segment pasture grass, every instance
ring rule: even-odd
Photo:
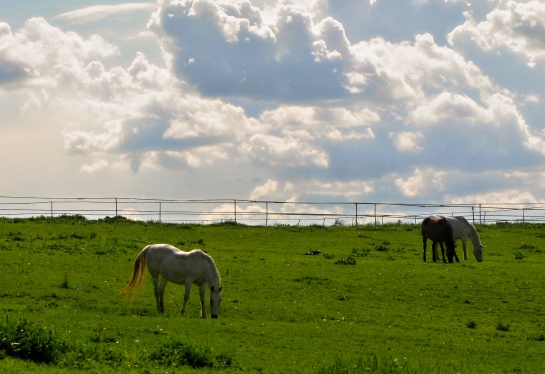
[[[52,218],[0,219],[0,347],[0,372],[8,372],[173,372],[358,373],[533,373],[545,371],[545,286],[545,225],[501,224],[477,227],[485,247],[483,263],[476,263],[468,241],[468,261],[464,261],[460,242],[457,248],[460,264],[423,263],[419,225],[304,227],[283,226],[255,227],[231,224],[198,225],[133,222],[118,217],[91,222],[77,215]],[[221,274],[224,291],[219,320],[199,318],[198,290],[195,286],[185,316],[179,316],[184,287],[168,284],[165,295],[166,314],[157,314],[149,275],[138,299],[120,295],[118,291],[129,281],[135,256],[147,243],[169,243],[186,250],[201,248],[213,256]]]

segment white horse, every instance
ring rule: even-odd
[[[467,237],[469,237],[473,245],[474,249],[473,253],[475,257],[478,262],[482,262],[483,258],[483,246],[480,240],[480,236],[474,226],[462,216],[457,216],[455,217],[446,217],[451,224],[453,231],[453,238],[455,242],[459,239],[463,240],[462,241],[464,254],[464,260],[467,260],[466,243]]]
[[[168,281],[176,284],[185,285],[185,293],[183,306],[180,313],[183,314],[189,299],[191,286],[194,282],[199,286],[202,318],[206,318],[205,296],[206,284],[210,286],[210,302],[212,318],[218,318],[222,287],[219,273],[211,256],[198,249],[187,252],[182,251],[175,247],[167,244],[156,244],[146,246],[135,259],[131,281],[120,292],[125,293],[129,292],[136,286],[138,291],[142,285],[146,264],[152,277],[158,312],[164,313],[164,291]],[[159,276],[162,277],[159,283]]]

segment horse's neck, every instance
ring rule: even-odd
[[[481,246],[482,245],[480,239],[480,237],[477,231],[474,226],[470,225],[469,228],[470,228],[469,232],[469,236],[472,242],[474,247],[477,248]]]
[[[214,286],[219,287],[220,285],[220,276],[218,271],[213,261],[207,261],[206,272],[207,283],[208,283],[210,287]]]

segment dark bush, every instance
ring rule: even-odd
[[[157,351],[151,354],[150,359],[158,364],[162,366],[173,367],[189,366],[193,368],[224,368],[232,366],[232,358],[224,354],[216,355],[212,354],[211,349],[204,347],[199,347],[192,344],[188,344],[178,341],[173,341],[164,345]]]
[[[52,331],[35,324],[24,319],[19,320],[15,323],[10,323],[6,316],[6,323],[0,326],[0,351],[2,356],[7,356],[32,361],[38,363],[53,363],[57,361],[61,355],[68,348],[65,342],[55,337]]]

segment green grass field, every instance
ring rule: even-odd
[[[120,372],[127,371],[157,373],[182,372],[350,373],[545,373],[545,226],[504,224],[477,227],[485,247],[483,263],[476,263],[469,241],[469,260],[451,264],[423,262],[419,225],[395,225],[348,227],[252,227],[230,224],[204,226],[133,222],[120,219],[90,221],[77,217],[0,220],[0,372]],[[222,276],[223,299],[218,320],[199,318],[198,287],[194,286],[186,315],[180,316],[184,287],[168,284],[165,295],[166,315],[157,314],[149,275],[138,299],[132,299],[117,292],[130,280],[133,259],[147,243],[169,243],[186,250],[201,248],[213,256]],[[460,243],[457,256],[463,257]]]

